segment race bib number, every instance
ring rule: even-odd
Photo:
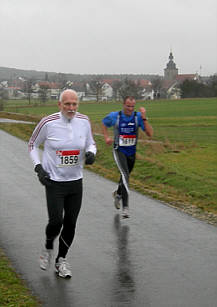
[[[57,167],[77,166],[78,164],[79,166],[79,160],[80,150],[58,150],[57,152],[56,150],[57,163]]]
[[[120,135],[119,138],[119,146],[131,146],[136,145],[136,135]]]

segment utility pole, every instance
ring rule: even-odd
[[[201,76],[202,70],[202,66],[200,64],[199,73],[200,77]]]

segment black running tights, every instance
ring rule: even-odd
[[[77,219],[80,211],[82,199],[82,179],[68,182],[60,182],[50,181],[52,182],[51,186],[46,186],[46,194],[48,214],[48,223],[46,227],[46,243],[45,245],[47,249],[52,249],[54,240],[60,233],[59,240],[59,249],[57,259],[61,257],[65,258],[69,248],[71,245],[74,238]]]
[[[133,169],[135,162],[135,155],[129,156],[127,156],[122,152],[118,150],[114,149],[113,151],[113,155],[118,168],[121,174],[119,183],[117,193],[122,196],[122,199],[123,207],[125,207],[129,206],[129,178],[130,174]]]

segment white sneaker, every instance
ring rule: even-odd
[[[52,254],[53,250],[51,249],[43,249],[40,256],[39,262],[40,264],[40,268],[43,270],[47,270],[49,268],[52,256]]]
[[[71,278],[72,274],[71,270],[69,268],[69,264],[67,263],[65,258],[60,257],[58,263],[55,264],[55,267],[57,275],[63,278]]]
[[[117,191],[114,191],[113,194],[114,201],[114,205],[116,209],[120,209],[120,202],[122,197],[120,196],[122,195],[117,194]]]
[[[128,207],[124,207],[122,213],[122,218],[129,218],[130,217],[129,212],[129,208]]]

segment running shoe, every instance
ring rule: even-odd
[[[117,194],[117,191],[114,191],[113,194],[114,201],[114,205],[116,209],[120,209],[120,207],[121,195]]]
[[[57,275],[63,278],[71,278],[72,274],[71,270],[69,268],[69,264],[67,263],[65,258],[60,257],[58,261],[55,265],[55,267]]]
[[[51,249],[43,249],[40,256],[39,262],[40,264],[40,268],[43,270],[47,270],[49,268],[52,256],[52,254],[53,250]]]
[[[129,208],[128,207],[124,207],[122,213],[122,218],[129,218],[130,217],[129,212]]]

